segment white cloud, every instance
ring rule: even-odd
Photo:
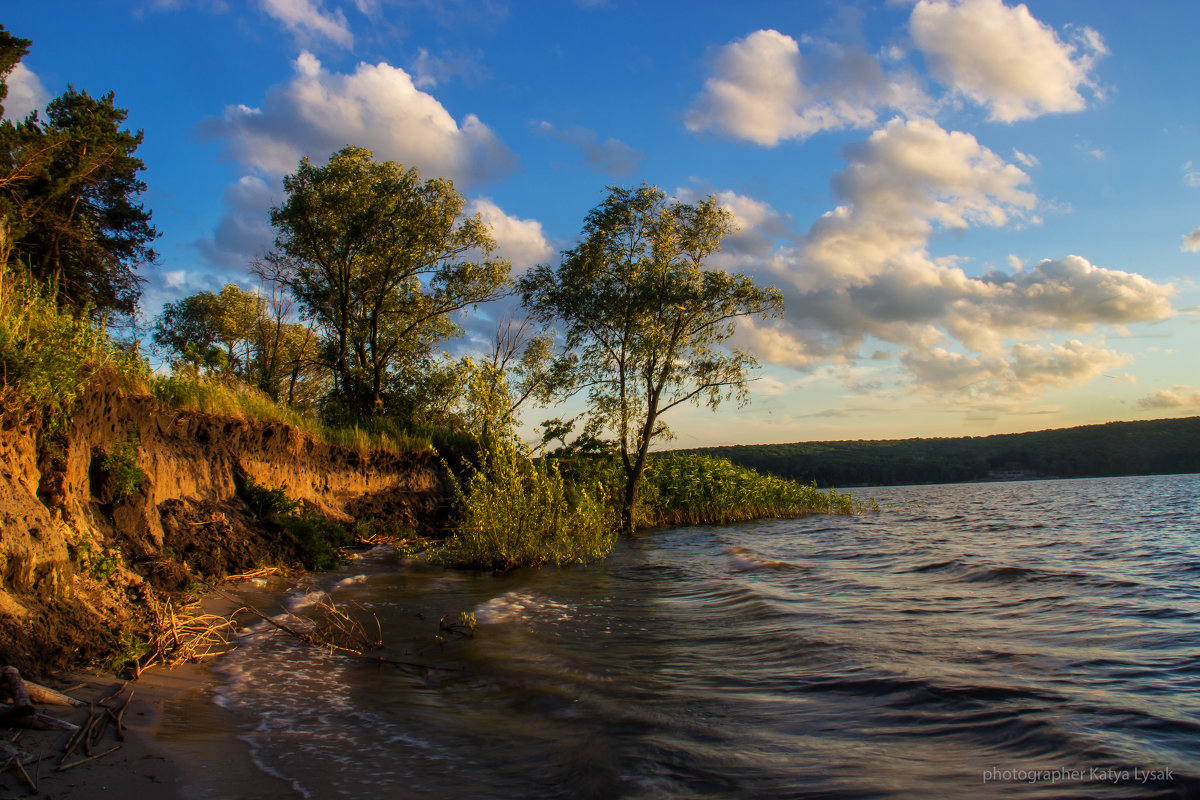
[[[548,261],[554,255],[554,249],[546,237],[540,222],[532,219],[523,219],[509,215],[490,199],[480,198],[470,201],[466,210],[469,215],[478,214],[491,229],[492,235],[497,243],[497,255],[509,259],[515,272],[521,272],[535,265]]]
[[[1025,167],[1030,168],[1037,166],[1040,162],[1035,156],[1028,154],[1014,148],[1013,153],[1014,159],[1019,162]]]
[[[261,0],[262,9],[270,16],[283,23],[288,30],[303,39],[326,39],[341,47],[348,49],[352,48],[354,43],[353,36],[348,27],[344,14],[339,10],[329,13],[324,10],[319,2],[315,3],[311,0]]]
[[[1182,246],[1181,247],[1183,251],[1192,252],[1200,252],[1200,226],[1189,234],[1183,236]]]
[[[1196,168],[1191,160],[1183,164],[1183,178],[1186,185],[1192,188],[1200,188],[1200,168]]]
[[[834,193],[845,202],[816,221],[805,239],[799,259],[803,267],[788,277],[800,289],[828,283],[832,277],[846,283],[863,282],[890,264],[923,252],[924,244],[935,228],[964,228],[971,224],[1000,226],[1033,210],[1037,198],[1024,188],[1030,179],[1021,169],[1005,162],[968,133],[948,132],[929,119],[896,120],[872,134],[866,142],[846,150],[851,163],[833,179]]]
[[[1049,388],[1085,383],[1099,376],[1106,370],[1127,362],[1129,358],[1109,349],[1105,349],[1074,340],[1062,344],[1046,346],[1017,343],[1004,355],[971,356],[938,348],[908,350],[901,357],[901,361],[918,380],[920,389],[941,392],[951,391],[969,397],[1030,396]]]
[[[583,127],[573,127],[562,131],[547,121],[540,121],[534,125],[534,130],[541,135],[549,136],[578,149],[588,164],[598,171],[617,176],[630,176],[638,171],[645,154],[614,138],[599,142],[596,133]]]
[[[1150,395],[1138,399],[1138,405],[1143,408],[1152,409],[1182,409],[1187,408],[1200,409],[1200,390],[1190,386],[1177,385],[1168,390],[1160,390]]]
[[[1086,27],[1073,31],[1069,41],[1063,41],[1053,29],[1033,17],[1024,3],[1010,8],[998,0],[920,0],[913,8],[909,26],[914,42],[924,54],[933,74],[956,92],[989,109],[991,119],[1008,123],[1049,113],[1081,111],[1087,105],[1081,89],[1099,94],[1092,72],[1097,59],[1108,51],[1098,33]]]
[[[928,105],[913,76],[906,74],[886,75],[876,60],[863,51],[829,42],[806,41],[812,51],[804,56],[796,39],[774,30],[758,30],[721,48],[716,58],[713,75],[705,82],[705,88],[686,115],[685,124],[692,131],[710,130],[771,147],[786,139],[803,139],[821,131],[865,127],[875,124],[878,109]]]
[[[409,73],[383,62],[375,65],[360,63],[352,74],[331,73],[323,68],[316,56],[304,51],[295,61],[295,75],[289,83],[270,90],[261,107],[228,106],[221,120],[210,119],[201,126],[208,135],[225,139],[229,154],[243,164],[271,175],[283,175],[294,171],[302,154],[319,161],[348,143],[369,147],[378,159],[394,160],[419,168],[427,175],[448,176],[465,185],[496,179],[514,168],[515,157],[477,116],[468,113],[460,125],[433,96],[417,89]]]
[[[31,111],[42,110],[51,97],[36,74],[22,63],[18,62],[6,78],[8,93],[4,101],[4,119],[21,122]]]
[[[1010,259],[1008,271],[994,270],[978,276],[967,275],[959,258],[934,258],[928,251],[929,238],[940,230],[1003,225],[1033,219],[1037,204],[1024,171],[998,157],[968,134],[945,131],[930,120],[894,120],[858,146],[845,149],[850,163],[832,180],[840,205],[817,220],[804,235],[791,234],[777,211],[752,198],[728,192],[716,195],[744,227],[730,242],[733,253],[718,256],[713,265],[754,271],[761,283],[775,283],[783,289],[787,316],[780,322],[739,325],[739,343],[769,362],[805,369],[826,361],[850,364],[881,342],[904,348],[901,364],[920,384],[944,390],[1011,395],[1090,379],[1121,360],[1112,350],[1075,341],[1048,347],[1043,340],[1053,332],[1083,333],[1171,316],[1174,288],[1129,272],[1102,268],[1075,254],[1025,267],[1019,259]]]

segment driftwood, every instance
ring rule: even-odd
[[[36,730],[78,731],[78,726],[72,723],[47,714],[36,713],[29,716],[5,719],[0,718],[0,722],[3,722],[11,727]]]
[[[28,681],[24,681],[25,686],[32,701],[36,704],[62,706],[83,706],[87,704],[53,689]]]
[[[6,686],[13,701],[12,707],[4,717],[9,720],[9,724],[15,724],[17,719],[34,716],[36,712],[25,684],[17,669],[11,666],[6,666],[0,672],[0,678]]]

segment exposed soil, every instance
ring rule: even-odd
[[[300,547],[279,525],[258,517],[239,496],[248,479],[268,488],[285,487],[288,495],[331,520],[343,523],[369,518],[396,521],[418,529],[435,524],[449,494],[441,466],[433,452],[365,453],[320,443],[310,433],[276,423],[161,409],[153,397],[124,392],[115,376],[102,375],[83,391],[70,423],[52,437],[36,417],[0,416],[0,665],[11,664],[31,675],[98,662],[120,645],[121,634],[145,624],[150,597],[163,598],[186,591],[196,580],[244,572],[265,565],[295,566],[301,559]],[[146,475],[136,490],[122,495],[119,475],[105,461],[121,442],[132,442],[137,465]]]

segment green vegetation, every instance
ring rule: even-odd
[[[0,121],[0,265],[16,257],[39,285],[57,287],[49,293],[57,302],[84,316],[99,318],[111,313],[133,316],[143,280],[136,271],[139,264],[154,262],[155,254],[150,245],[158,234],[150,223],[151,215],[137,200],[147,187],[138,177],[145,164],[135,155],[143,136],[121,128],[128,112],[115,106],[112,92],[96,99],[72,86],[48,104],[43,118],[34,113],[22,121]],[[12,36],[0,27],[0,99],[8,94],[4,79],[28,51],[31,41]]]
[[[472,386],[481,418],[476,464],[468,465],[465,482],[450,473],[458,512],[452,537],[428,553],[431,559],[451,566],[488,567],[499,570],[547,564],[585,563],[606,557],[615,541],[615,523],[602,485],[567,484],[554,460],[545,458],[535,460],[513,433],[509,405],[510,393],[503,375],[486,369],[477,374]]]
[[[126,438],[111,444],[109,452],[102,463],[103,469],[108,472],[113,483],[115,500],[121,501],[139,492],[146,476],[137,461],[138,447],[138,436],[135,428]]]
[[[288,495],[286,486],[265,487],[248,478],[239,492],[244,500],[260,517],[278,525],[298,546],[305,569],[317,571],[332,569],[341,562],[340,549],[350,545],[352,540],[344,526],[331,522],[319,513],[302,507],[300,503]]]
[[[652,459],[647,472],[641,515],[659,525],[724,524],[761,518],[783,518],[813,513],[853,515],[879,509],[873,500],[862,501],[849,494],[818,490],[814,482],[806,485],[735,465],[726,459],[692,454],[669,454]]]
[[[361,415],[387,413],[392,395],[404,395],[408,382],[393,382],[428,357],[437,343],[460,332],[450,315],[507,294],[509,264],[506,260],[490,257],[496,244],[479,216],[464,217],[464,200],[448,179],[434,178],[422,182],[416,169],[391,162],[376,162],[366,148],[348,146],[333,154],[325,166],[317,168],[305,156],[294,174],[284,177],[285,202],[271,211],[278,251],[267,258],[274,280],[292,292],[307,318],[314,320],[326,336],[323,363],[332,371],[337,399],[347,411]]]
[[[140,359],[115,345],[108,335],[103,321],[77,315],[60,307],[53,289],[41,286],[22,271],[14,271],[0,263],[0,403],[6,412],[23,414],[36,409],[46,410],[48,419],[58,424],[68,416],[75,403],[79,386],[86,384],[99,369],[107,367],[135,380],[145,369]]]
[[[669,200],[663,191],[644,184],[634,190],[612,187],[607,198],[587,215],[581,244],[564,254],[558,269],[540,265],[520,280],[523,305],[544,322],[563,321],[571,366],[558,392],[567,396],[586,388],[589,404],[585,434],[595,438],[609,431],[615,436],[624,478],[621,497],[622,528],[629,534],[635,530],[638,493],[652,442],[670,435],[660,416],[686,401],[715,408],[724,400],[747,401],[746,375],[756,362],[748,353],[724,347],[740,317],[779,315],[782,310],[782,297],[775,288],[761,289],[747,276],[702,268],[706,259],[720,249],[723,238],[732,230],[732,217],[711,196],[694,205]]]
[[[1025,433],[974,437],[862,441],[819,442],[703,448],[683,452],[727,458],[734,463],[790,479],[857,486],[957,482],[988,479],[990,472],[1009,469],[1027,470],[1039,477],[1081,477],[1200,472],[1200,417],[1111,423]]]

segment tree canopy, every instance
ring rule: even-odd
[[[47,106],[45,121],[35,112],[22,121],[0,121],[0,256],[6,261],[13,252],[38,281],[56,288],[59,301],[78,310],[133,315],[140,297],[142,280],[137,271],[140,265],[156,258],[151,243],[159,235],[151,223],[151,213],[137,200],[147,187],[138,175],[146,167],[136,153],[144,134],[121,128],[128,112],[116,106],[111,92],[97,98],[71,87]],[[0,78],[6,77],[28,50],[29,41],[11,36],[0,27]],[[0,101],[7,95],[7,84],[0,81]]]
[[[726,346],[740,317],[781,314],[782,299],[775,288],[759,288],[748,276],[704,268],[706,260],[720,249],[723,239],[732,229],[732,217],[711,196],[694,205],[670,199],[661,190],[644,184],[634,189],[612,187],[606,199],[586,216],[581,244],[564,253],[557,269],[542,264],[523,277],[518,286],[526,309],[543,322],[560,321],[564,326],[565,346],[574,362],[563,392],[587,391],[588,434],[606,430],[615,436],[626,480],[623,502],[624,529],[632,533],[638,490],[651,442],[670,435],[660,416],[688,401],[715,409],[724,400],[746,401],[747,370],[757,365],[752,355]]]
[[[333,154],[325,166],[314,166],[306,156],[295,173],[284,178],[285,202],[272,210],[271,219],[277,232],[276,251],[270,258],[278,278],[297,298],[302,314],[316,322],[324,337],[324,359],[335,375],[337,395],[354,412],[386,412],[391,379],[407,365],[421,361],[436,344],[460,330],[450,315],[507,293],[509,262],[493,256],[495,244],[479,216],[465,216],[463,199],[448,179],[435,178],[421,181],[418,171],[393,162],[374,162],[370,149],[348,146]]]

